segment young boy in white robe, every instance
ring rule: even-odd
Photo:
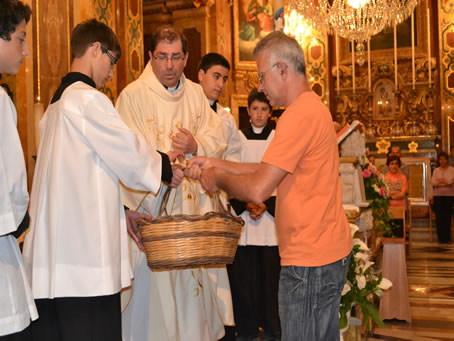
[[[213,111],[221,118],[224,131],[225,140],[227,147],[222,159],[237,162],[241,161],[241,140],[240,133],[234,118],[231,113],[223,108],[218,102],[219,97],[223,95],[228,78],[230,68],[230,64],[225,57],[217,53],[207,53],[201,60],[199,64],[198,79]],[[220,302],[219,305],[223,310],[223,322],[225,326],[225,338],[228,339],[233,332],[234,321],[232,301],[229,281],[225,267],[213,267],[208,270],[216,290],[218,299],[222,299],[225,303]],[[212,200],[208,195],[203,195],[200,199],[201,206],[204,207],[203,211],[215,210]],[[224,205],[228,204],[226,192],[221,192],[221,200]]]
[[[31,334],[30,321],[39,318],[25,271],[17,239],[28,226],[29,222],[28,207],[27,176],[23,152],[17,129],[17,115],[13,102],[1,85],[0,88],[0,341],[31,341]],[[0,75],[6,73],[14,76],[18,71],[29,51],[26,41],[26,25],[30,19],[31,13],[30,7],[20,1],[12,0],[1,0],[0,5]]]
[[[40,134],[41,138],[32,189],[30,210],[32,225],[24,244],[24,258],[29,270],[29,275],[40,318],[31,325],[34,340],[59,341],[80,340],[121,341],[121,322],[120,289],[130,286],[132,272],[130,266],[127,232],[127,226],[132,229],[136,219],[145,215],[127,211],[126,216],[120,193],[120,181],[127,186],[138,190],[157,191],[162,180],[176,187],[182,179],[182,171],[176,169],[172,172],[170,161],[175,160],[175,153],[169,153],[169,157],[152,149],[124,124],[108,97],[98,91],[113,75],[113,69],[122,52],[114,33],[109,27],[92,18],[77,25],[71,34],[71,51],[73,59],[70,72],[63,78],[40,124]]]
[[[227,266],[231,286],[236,326],[236,341],[256,340],[259,336],[259,327],[263,329],[263,339],[267,341],[280,341],[281,332],[278,309],[278,288],[280,269],[280,259],[278,249],[276,229],[274,219],[276,197],[274,193],[269,199],[260,204],[242,202],[233,198],[230,201],[237,215],[243,218],[245,222],[233,264]],[[251,124],[240,132],[242,140],[242,153],[241,162],[252,163],[260,162],[269,145],[274,137],[275,131],[267,124],[272,112],[272,108],[264,93],[253,89],[248,97],[248,113]]]

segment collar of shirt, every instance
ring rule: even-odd
[[[164,86],[167,90],[167,91],[173,95],[174,95],[180,91],[183,86],[183,78],[182,76],[178,82],[175,87],[168,87]]]
[[[245,129],[242,130],[243,133],[248,140],[266,140],[271,132],[272,130],[268,125],[264,126],[260,132],[258,133],[255,132],[255,129],[261,129],[251,125]]]
[[[62,79],[61,83],[59,87],[56,91],[53,97],[52,96],[51,104],[54,103],[60,99],[65,89],[74,83],[80,81],[94,88],[96,88],[96,84],[91,78],[84,74],[77,72],[71,72],[62,78]]]
[[[217,105],[218,101],[217,100],[213,101],[209,99],[208,99],[211,109],[215,112],[217,112]]]

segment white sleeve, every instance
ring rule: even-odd
[[[67,122],[80,132],[81,137],[98,154],[101,159],[126,186],[137,190],[156,191],[160,188],[162,163],[160,154],[149,147],[145,140],[137,135],[126,126],[108,98],[102,94],[95,91],[83,94],[88,97],[83,108],[72,112],[65,111],[65,118]]]

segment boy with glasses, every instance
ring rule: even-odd
[[[17,129],[17,114],[13,103],[1,85],[0,88],[0,250],[0,341],[31,341],[31,334],[30,321],[38,318],[37,312],[30,287],[26,275],[17,239],[28,226],[30,220],[27,211],[29,198],[27,190],[27,176],[22,148]],[[15,75],[29,53],[26,41],[26,25],[30,19],[31,13],[30,7],[20,1],[12,0],[0,0],[0,78],[3,73]]]
[[[115,63],[122,53],[114,32],[103,23],[93,19],[78,24],[71,34],[71,50],[73,59],[70,72],[62,79],[40,124],[41,139],[34,177],[30,207],[32,226],[24,244],[24,258],[29,270],[29,274],[40,317],[32,326],[34,340],[59,341],[78,340],[121,341],[121,323],[120,290],[131,285],[131,275],[127,231],[133,232],[136,219],[147,215],[124,210],[120,193],[120,181],[127,186],[140,190],[156,192],[159,188],[161,180],[177,187],[182,178],[181,170],[172,171],[170,161],[175,159],[175,153],[163,154],[151,149],[146,142],[127,128],[107,97],[97,90],[111,79]]]

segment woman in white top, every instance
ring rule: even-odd
[[[454,168],[448,165],[448,156],[446,152],[441,152],[438,157],[439,167],[434,170],[432,177],[432,183],[434,190],[433,192],[434,196],[434,210],[436,214],[436,220],[438,239],[440,243],[451,243],[451,219],[453,211],[454,197],[454,188],[453,184],[454,176]]]

